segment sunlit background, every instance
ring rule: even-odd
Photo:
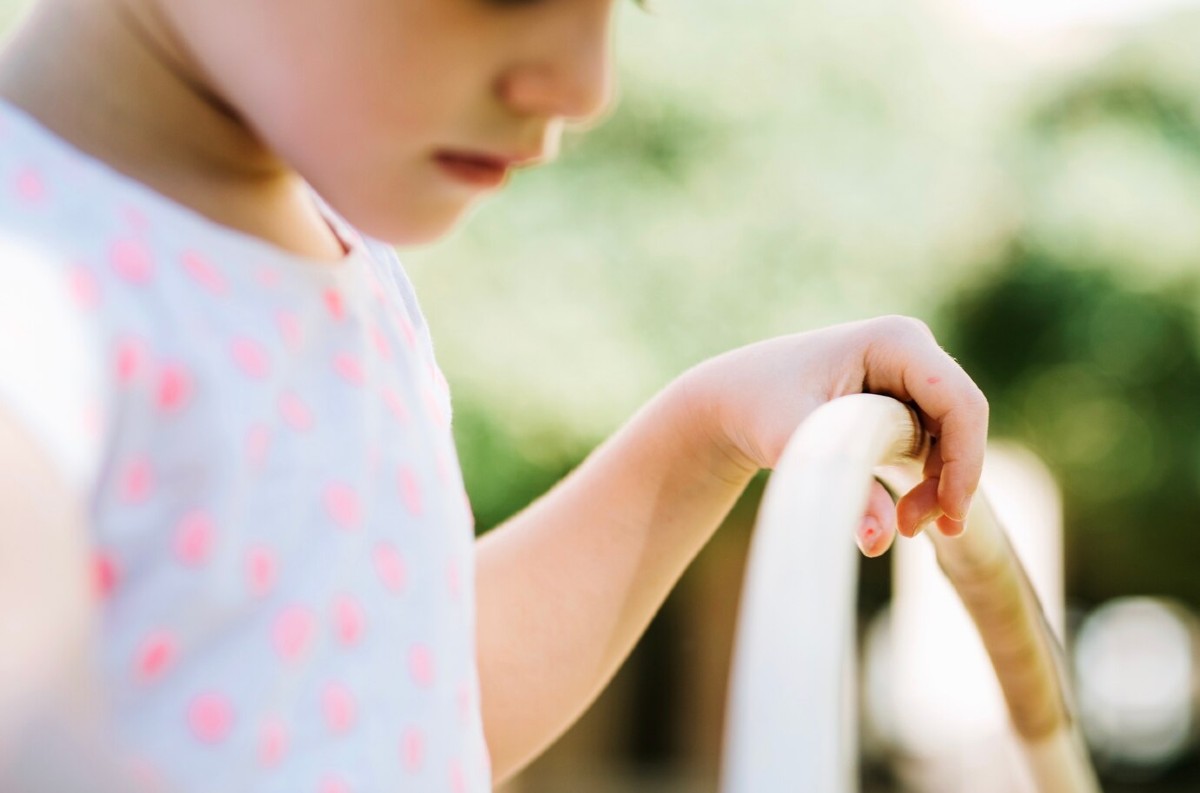
[[[659,0],[650,16],[626,8],[618,28],[621,102],[605,125],[573,140],[555,168],[526,175],[449,243],[407,255],[456,393],[456,419],[471,492],[483,527],[491,527],[552,483],[658,388],[693,362],[758,337],[893,311],[920,314],[989,393],[995,437],[1015,439],[1045,461],[1062,493],[1067,643],[1084,729],[1107,792],[1200,790],[1196,745],[1197,632],[1192,612],[1200,603],[1200,314],[1200,4],[1178,0],[758,0],[754,2]],[[716,791],[728,658],[743,556],[756,501],[753,492],[694,566],[612,688],[575,730],[511,787],[518,791]],[[889,619],[891,562],[864,563],[860,620],[890,642],[862,642],[873,658],[861,697],[885,723],[864,719],[863,789],[877,792],[923,789],[904,769],[911,748],[889,733],[887,702],[896,699],[895,622]]]
[[[406,255],[455,396],[455,423],[480,530],[488,530],[555,482],[659,387],[692,363],[760,337],[891,312],[921,315],[990,396],[993,434],[1032,449],[1052,473],[1062,497],[1066,642],[1084,730],[1107,792],[1200,790],[1196,742],[1200,583],[1200,2],[1181,0],[656,0],[650,14],[623,7],[619,13],[620,103],[604,125],[570,140],[559,165],[522,176],[448,242]],[[695,564],[611,688],[564,740],[509,787],[514,793],[715,791],[729,653],[744,554],[760,481]],[[891,561],[864,562],[859,618],[865,640],[863,781],[866,792],[915,790],[898,770],[905,759],[880,702],[893,695],[888,668],[901,623],[890,621]],[[0,25],[6,25],[28,0],[0,0]]]

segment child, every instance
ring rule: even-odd
[[[390,246],[436,240],[516,167],[551,160],[564,122],[596,116],[609,98],[608,0],[39,0],[0,55],[0,594],[6,629],[0,637],[0,766],[25,789],[66,790],[60,763],[28,760],[87,721],[85,691],[100,691],[113,754],[135,766],[143,783],[179,791],[481,791],[514,773],[561,733],[606,683],[687,565],[757,470],[772,466],[793,429],[820,402],[865,389],[914,402],[937,438],[923,482],[895,506],[877,486],[857,540],[871,556],[930,520],[954,534],[978,481],[988,416],[984,397],[918,321],[892,317],[761,342],[700,364],[670,385],[555,490],[504,526],[475,543],[449,428],[450,405],[412,289]]]

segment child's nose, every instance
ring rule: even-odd
[[[592,30],[586,36],[566,37],[553,42],[540,57],[514,65],[501,79],[499,90],[501,98],[510,109],[521,115],[560,118],[576,122],[593,120],[603,113],[613,98],[613,80],[611,55],[606,26],[601,25],[599,30]]]

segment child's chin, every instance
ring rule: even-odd
[[[459,207],[445,208],[438,212],[419,212],[403,216],[394,216],[380,219],[379,223],[359,225],[360,230],[370,236],[397,247],[412,247],[435,243],[449,235],[462,225],[463,221],[470,214],[471,204]]]

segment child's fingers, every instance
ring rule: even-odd
[[[944,514],[957,521],[965,521],[974,494],[977,489],[982,471],[984,451],[986,443],[988,412],[986,401],[980,392],[978,402],[965,404],[957,413],[942,420],[943,428],[934,451],[939,455],[941,462],[941,473],[938,495]]]
[[[965,372],[936,342],[926,326],[918,320],[900,317],[878,320],[887,326],[876,328],[865,356],[867,389],[875,393],[887,394],[918,406],[927,430],[939,439],[931,454],[939,454],[940,474],[937,478],[937,502],[943,512],[955,520],[964,518],[981,476],[988,423],[988,405],[984,395]]]
[[[902,536],[913,537],[919,532],[922,525],[930,520],[939,517],[942,513],[937,496],[939,480],[935,477],[925,479],[901,497],[896,507],[898,530]]]
[[[896,534],[896,508],[889,493],[879,482],[874,482],[870,492],[865,516],[856,533],[856,542],[861,552],[868,557],[876,557],[885,553],[891,546]]]
[[[944,536],[953,537],[960,535],[965,529],[965,521],[955,520],[944,515],[936,519],[936,524],[939,530]]]

